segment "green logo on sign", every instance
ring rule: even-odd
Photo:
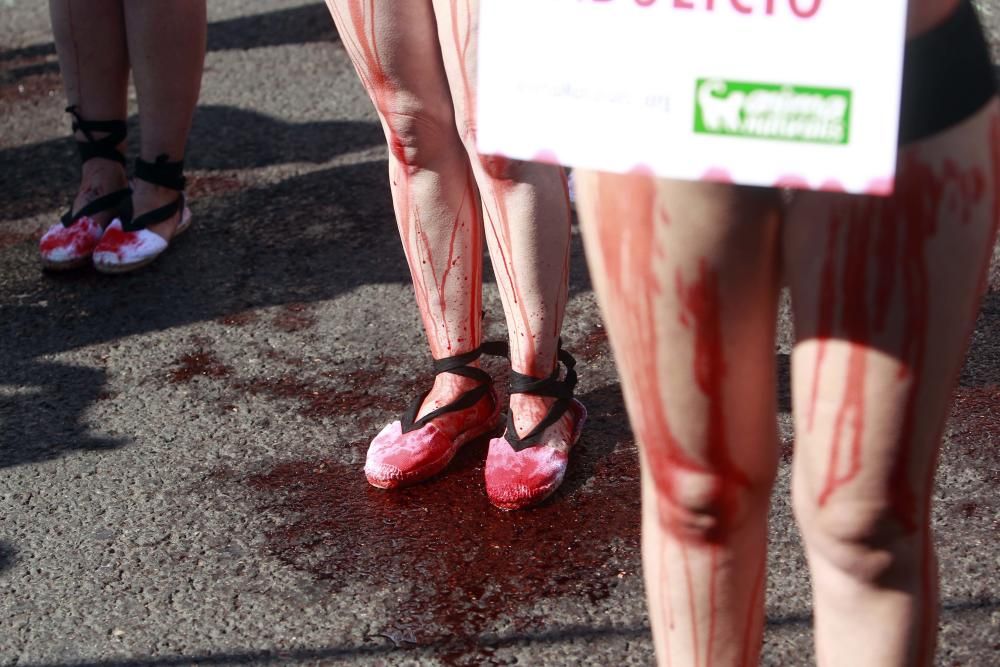
[[[729,81],[717,79],[698,79],[696,90],[695,133],[825,144],[849,144],[849,135],[852,95],[851,90]]]

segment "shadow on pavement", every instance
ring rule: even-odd
[[[203,197],[194,204],[195,226],[163,259],[137,274],[108,278],[88,269],[70,274],[21,273],[11,279],[8,294],[22,294],[4,306],[0,326],[6,352],[0,359],[0,385],[8,386],[11,398],[0,404],[6,427],[0,437],[0,468],[55,457],[69,449],[113,447],[123,444],[86,435],[80,422],[83,411],[100,396],[106,380],[102,371],[37,360],[41,357],[149,331],[162,331],[199,321],[211,320],[253,308],[330,299],[364,284],[409,282],[409,273],[398,239],[388,191],[385,162],[378,161],[315,172],[276,184]]]
[[[17,562],[18,558],[17,549],[8,541],[0,539],[0,576]]]
[[[282,650],[265,650],[154,658],[136,658],[89,661],[74,661],[70,663],[23,663],[21,667],[124,667],[172,667],[176,665],[192,665],[289,664],[317,660],[385,655],[399,651],[412,655],[434,655],[437,651],[451,649],[451,644],[447,642],[440,643],[419,649],[400,648],[391,644],[348,647],[328,647]],[[571,626],[565,628],[534,634],[516,634],[485,642],[486,646],[498,648],[527,644],[552,644],[576,640],[595,641],[606,639],[644,639],[650,630],[646,627],[634,628]]]
[[[382,144],[385,140],[377,123],[337,120],[303,123],[292,123],[253,111],[224,106],[199,106],[196,112],[186,163],[187,170],[237,170],[300,162],[319,164],[346,153]],[[67,137],[35,144],[0,150],[0,189],[5,195],[0,201],[0,219],[26,218],[68,204],[79,183],[79,164],[74,143]],[[133,156],[138,152],[139,129],[136,116],[129,121],[129,154]]]
[[[212,22],[208,26],[207,45],[208,51],[244,50],[277,46],[339,41],[332,19],[324,4],[320,2],[303,6]],[[58,74],[60,65],[54,59],[56,51],[53,41],[0,52],[0,85],[10,85],[31,77]]]
[[[0,468],[50,459],[75,450],[113,449],[125,444],[125,440],[104,438],[88,432],[87,426],[82,423],[82,415],[89,405],[102,398],[105,372],[92,368],[32,360],[28,362],[5,365],[3,385],[21,388],[20,392],[7,396],[0,406]],[[0,570],[3,569],[3,551],[0,547]]]
[[[283,650],[251,650],[236,652],[164,657],[143,657],[85,661],[34,663],[18,663],[23,667],[169,667],[194,664],[218,666],[256,664],[292,664],[310,661],[382,656],[402,652],[416,659],[421,656],[434,656],[437,652],[451,650],[451,643],[442,642],[419,649],[399,647],[391,644],[348,647],[324,647]],[[650,630],[648,626],[636,627],[605,627],[572,626],[534,634],[519,634],[483,641],[482,646],[492,648],[553,644],[575,641],[596,641],[622,639],[633,641],[647,641]],[[943,613],[959,614],[972,611],[1000,609],[1000,599],[978,599],[949,602],[942,605]],[[811,626],[812,616],[806,613],[767,619],[767,628]]]
[[[338,41],[338,36],[329,12],[324,3],[318,3],[210,23],[208,31],[208,51],[240,50],[317,42]]]

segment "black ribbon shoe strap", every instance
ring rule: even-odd
[[[153,163],[137,158],[135,166],[135,177],[144,181],[170,189],[178,191],[184,190],[187,181],[183,175],[184,167],[184,161],[169,162],[168,154],[160,154]]]
[[[543,433],[548,427],[558,422],[572,405],[573,395],[578,379],[575,369],[576,361],[569,353],[562,349],[560,340],[558,351],[558,359],[567,368],[564,380],[559,380],[560,372],[558,366],[551,375],[545,378],[536,378],[511,371],[510,394],[522,393],[556,398],[546,415],[531,431],[522,437],[517,434],[512,414],[508,411],[505,438],[515,451],[521,451],[538,444]]]
[[[124,231],[129,232],[137,231],[145,228],[150,225],[165,221],[176,215],[178,211],[183,212],[185,199],[182,193],[177,199],[170,203],[134,218],[129,215],[122,215],[122,227]]]
[[[124,202],[130,202],[130,196],[132,192],[130,188],[124,188],[100,197],[88,203],[75,213],[71,210],[61,217],[61,222],[65,227],[69,227],[83,217],[90,216],[109,210],[117,208],[121,211],[127,214],[127,207],[119,206]]]
[[[401,430],[405,433],[421,428],[434,419],[445,414],[470,408],[489,393],[493,378],[483,370],[467,366],[485,354],[496,356],[506,356],[507,348],[506,343],[488,342],[473,350],[460,355],[435,360],[433,366],[435,375],[446,372],[477,380],[482,383],[465,392],[451,403],[436,409],[416,420],[417,413],[430,392],[425,392],[411,402],[401,420]]]
[[[83,119],[79,112],[79,106],[73,105],[66,108],[66,112],[72,114],[75,120],[72,125],[73,132],[81,131],[86,137],[86,141],[76,141],[82,163],[95,158],[101,158],[114,161],[124,166],[126,162],[125,156],[118,150],[117,146],[127,138],[127,126],[124,120],[95,121]],[[95,132],[108,133],[99,139],[94,137]]]

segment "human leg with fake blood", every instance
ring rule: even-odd
[[[373,441],[366,461],[366,477],[376,486],[391,488],[423,480],[443,470],[459,447],[498,428],[501,410],[489,376],[478,367],[480,354],[510,354],[514,371],[506,436],[491,441],[486,468],[487,493],[496,506],[509,510],[541,501],[559,486],[586,412],[571,395],[575,377],[572,358],[558,347],[568,283],[570,216],[562,170],[551,166],[481,158],[475,150],[474,63],[477,3],[462,1],[327,0],[346,49],[377,110],[390,148],[389,171],[396,217],[437,375],[429,394],[416,400],[402,419],[387,426]],[[483,344],[481,332],[483,236],[490,252],[508,326],[509,345]]]
[[[800,192],[787,207],[773,190],[655,180],[649,175],[578,174],[579,202],[587,252],[643,461],[643,554],[651,622],[660,665],[757,665],[763,630],[768,501],[777,460],[773,347],[779,276],[783,272],[791,288],[797,340],[791,360],[796,438],[793,466],[793,507],[803,535],[813,584],[817,663],[824,666],[933,665],[937,622],[937,574],[930,520],[935,465],[949,403],[983,290],[1000,220],[1000,108],[988,59],[969,4],[914,2],[912,8],[900,154],[895,194],[887,198]],[[962,46],[975,50],[968,58],[951,58]],[[938,81],[926,74],[936,64]]]
[[[43,265],[50,270],[72,269],[91,262],[104,273],[122,273],[146,265],[165,251],[174,237],[189,227],[191,217],[184,200],[183,157],[200,88],[206,36],[205,0],[181,0],[169,3],[152,3],[139,0],[50,0],[50,16],[74,130],[83,164],[80,187],[68,213],[42,237],[39,249]],[[127,183],[125,150],[128,77],[132,70],[139,104],[140,148],[132,188]]]

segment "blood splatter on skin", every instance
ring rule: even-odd
[[[846,239],[843,247],[845,258],[840,297],[827,300],[831,295],[823,292],[822,304],[830,308],[836,299],[842,306],[840,321],[845,337],[856,344],[850,347],[844,395],[834,421],[833,438],[825,483],[819,497],[819,504],[823,506],[837,489],[853,480],[861,469],[861,455],[865,418],[865,383],[867,368],[867,350],[864,344],[870,340],[869,312],[866,298],[857,299],[856,295],[865,294],[868,280],[868,245],[871,225],[866,204],[853,205],[845,212],[835,212],[831,224],[831,240],[839,239],[835,233],[846,229]],[[851,435],[850,448],[846,453],[841,450],[845,440],[845,429],[849,426]],[[832,313],[826,312],[819,318],[825,326],[833,322]],[[831,243],[831,252],[836,252],[836,244]],[[815,378],[820,375],[818,360]],[[824,290],[829,280],[824,276]],[[841,220],[842,215],[848,219]]]
[[[481,284],[482,278],[479,197],[470,171],[467,175],[462,197],[450,226],[447,256],[442,257],[441,248],[432,242],[413,194],[411,180],[420,166],[412,163],[406,143],[394,128],[394,100],[398,93],[396,85],[388,74],[378,50],[376,0],[356,0],[347,3],[348,17],[343,16],[336,4],[329,5],[359,76],[383,119],[390,151],[395,159],[391,166],[394,201],[399,230],[413,281],[416,300],[436,358],[450,356],[471,350],[480,340]],[[466,290],[471,295],[469,313],[457,322],[450,318],[446,295],[452,283],[457,283],[452,289]],[[435,228],[439,239],[442,229]],[[440,225],[439,220],[429,224]]]
[[[925,382],[924,372],[928,346],[931,283],[927,245],[936,237],[940,221],[953,221],[960,226],[969,225],[987,190],[986,179],[978,166],[964,168],[946,159],[938,169],[924,161],[915,149],[903,152],[895,194],[890,199],[855,199],[837,208],[832,220],[828,254],[823,271],[817,336],[820,342],[813,382],[817,383],[823,360],[824,340],[831,335],[835,245],[843,243],[844,265],[841,281],[844,310],[841,316],[841,333],[854,344],[849,353],[847,385],[835,424],[827,481],[817,500],[821,506],[860,472],[863,428],[864,366],[862,359],[866,348],[888,343],[898,350],[900,365],[898,380],[907,385],[897,452],[889,478],[889,499],[895,518],[905,533],[918,533],[922,546],[920,609],[922,614],[917,664],[929,664],[933,658],[936,615],[936,573],[930,517],[937,449],[918,483],[913,480],[914,454],[917,449],[919,393]],[[983,289],[1000,211],[1000,119],[993,118],[991,129],[991,156],[993,172],[993,230],[987,235],[979,284]],[[847,473],[839,473],[842,421],[849,413],[854,419],[854,438]],[[887,331],[887,310],[898,290],[902,314],[897,331]],[[878,274],[870,286],[866,273],[870,255],[877,262]],[[814,413],[816,392],[814,387],[810,423]],[[870,300],[875,305],[875,313],[868,310]],[[940,440],[940,431],[932,435],[935,442]],[[847,239],[839,239],[846,229]]]
[[[716,494],[727,509],[723,514],[723,522],[735,513],[737,501],[736,494],[739,489],[748,487],[749,483],[745,475],[732,461],[727,444],[723,389],[726,367],[723,352],[717,275],[703,259],[699,264],[698,279],[688,284],[679,268],[675,278],[678,297],[684,309],[681,314],[682,323],[693,330],[695,349],[693,375],[697,385],[708,401],[706,424],[705,458],[708,463],[707,469],[716,476]],[[729,526],[720,524],[718,538],[722,538]]]
[[[939,214],[953,215],[965,225],[971,219],[973,210],[985,192],[983,173],[976,167],[962,169],[945,160],[940,176],[911,151],[903,158],[895,195],[891,199],[853,198],[837,203],[830,221],[826,255],[822,270],[816,337],[817,351],[807,423],[812,430],[827,341],[835,333],[853,343],[848,353],[846,387],[834,421],[830,458],[824,484],[817,500],[823,507],[837,490],[854,479],[861,470],[864,429],[866,351],[886,334],[900,342],[900,381],[909,383],[898,454],[890,480],[893,507],[901,526],[910,533],[919,525],[916,496],[910,478],[912,452],[916,431],[918,392],[922,382],[929,324],[930,292],[926,246],[936,233]],[[899,332],[887,332],[889,307],[898,288],[900,292],[903,314]],[[845,431],[849,424],[850,448],[845,452]],[[869,267],[876,267],[875,280],[870,280]],[[839,321],[835,304],[840,303]]]
[[[705,445],[699,460],[684,450],[671,429],[659,377],[660,335],[657,317],[658,302],[665,289],[657,272],[665,257],[655,229],[669,223],[669,216],[657,199],[654,180],[646,176],[601,176],[597,184],[597,218],[616,224],[601,224],[596,231],[610,293],[609,316],[629,332],[628,344],[619,350],[622,363],[632,382],[632,393],[642,401],[642,409],[633,411],[633,426],[643,446],[659,499],[659,518],[665,531],[674,535],[683,561],[695,664],[699,664],[702,654],[711,665],[716,635],[718,557],[736,507],[740,488],[749,485],[745,474],[732,462],[726,439],[723,388],[726,365],[723,357],[717,276],[705,260],[698,263],[694,279],[679,270],[674,274],[674,285],[681,309],[677,316],[681,325],[691,330],[694,343],[693,379],[707,400]],[[713,496],[723,507],[718,523],[706,533],[688,528],[691,520],[678,496],[676,477],[691,472],[712,477],[714,485]],[[691,554],[697,549],[708,556],[710,620],[708,628],[698,628]],[[662,598],[663,609],[662,627],[671,628],[674,611],[669,594]],[[747,616],[747,625],[758,623],[761,610],[753,608]],[[671,563],[665,540],[661,563]],[[665,580],[667,572],[661,570],[660,577]]]

